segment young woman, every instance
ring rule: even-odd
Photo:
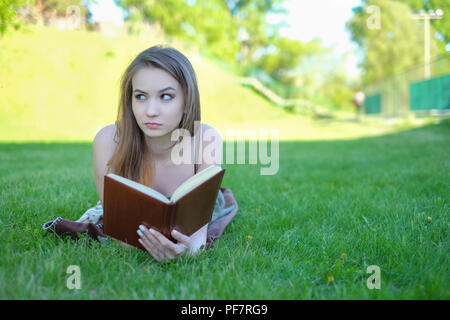
[[[151,187],[168,197],[172,195],[175,189],[190,177],[212,165],[221,166],[222,154],[222,138],[218,131],[209,125],[200,124],[200,100],[196,77],[192,65],[184,55],[174,48],[158,46],[154,46],[138,54],[125,71],[122,77],[117,123],[105,127],[98,132],[93,143],[95,185],[100,200],[95,207],[88,210],[77,222],[97,223],[103,212],[102,205],[103,201],[104,175],[111,172]],[[191,255],[197,253],[206,242],[209,223],[190,236],[175,232],[171,233],[177,243],[172,242],[156,230],[148,229],[141,225],[137,231],[141,245],[159,262],[167,261],[184,254]],[[230,189],[220,188],[212,220],[223,220],[214,233],[213,238],[218,238],[237,210],[237,205]],[[172,150],[183,138],[173,141],[172,134],[177,129],[187,130],[190,135],[191,159],[189,163],[176,164],[171,158]],[[204,149],[213,150],[214,156],[198,164],[196,155],[203,155]],[[45,230],[58,230],[57,223],[59,218],[44,225]],[[65,220],[70,232],[79,227]],[[196,144],[194,137],[201,139]],[[65,225],[59,223],[61,229]],[[228,214],[229,218],[223,217]]]

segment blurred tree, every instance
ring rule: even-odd
[[[285,0],[224,0],[233,19],[238,28],[240,45],[239,63],[244,66],[250,65],[259,58],[255,55],[259,49],[269,46],[273,42],[274,37],[278,37],[278,31],[284,23],[276,24],[268,24],[266,21],[267,14],[285,14],[289,12],[281,6]]]
[[[0,36],[3,36],[9,27],[12,27],[17,30],[20,26],[20,22],[17,18],[18,14],[18,10],[24,6],[31,3],[31,0],[0,0]]]
[[[325,97],[326,101],[322,102],[336,110],[341,109],[352,109],[352,103],[351,103],[355,88],[359,84],[353,79],[349,78],[345,65],[341,59],[331,60],[327,67],[321,72],[326,76],[322,79],[322,83],[316,92],[314,92],[310,99],[314,101],[314,95]]]
[[[302,58],[300,64],[295,70],[296,75],[295,83],[300,89],[301,97],[331,109],[347,109],[351,108],[351,100],[353,93],[354,87],[358,82],[354,79],[350,78],[347,72],[345,64],[345,56],[339,55],[334,55],[331,48],[326,48],[322,46],[319,40],[314,40],[314,46],[309,53]]]
[[[239,50],[238,33],[238,29],[231,15],[227,12],[225,3],[221,0],[211,0],[207,1],[200,1],[195,5],[193,5],[193,13],[189,22],[190,26],[197,31],[196,35],[199,40],[200,45],[207,48],[212,55],[229,63],[234,64]]]
[[[167,35],[186,39],[203,47],[213,55],[235,65],[237,59],[241,65],[247,65],[252,62],[253,55],[257,49],[268,44],[270,40],[270,34],[274,34],[274,27],[267,24],[264,17],[270,12],[277,12],[285,10],[277,7],[285,0],[209,0],[205,1],[193,0],[171,0],[159,1],[117,0],[118,4],[129,11],[128,20],[144,19],[151,23],[157,23],[161,25]]]
[[[394,0],[406,4],[415,12],[417,12],[424,9],[427,13],[430,10],[435,10],[441,9],[444,15],[442,19],[436,19],[430,20],[431,25],[438,34],[437,38],[440,53],[444,53],[446,51],[445,46],[450,44],[450,0]]]
[[[391,0],[363,0],[363,5],[353,9],[354,14],[345,26],[351,31],[352,40],[356,42],[362,50],[364,55],[364,59],[362,65],[363,82],[366,84],[374,82],[404,71],[409,68],[423,64],[423,26],[411,17],[411,10],[406,4]],[[432,56],[436,54],[436,41],[432,41]]]
[[[52,18],[52,16],[63,17],[67,16],[67,9],[71,6],[79,6],[81,16],[87,17],[89,14],[88,6],[93,3],[97,3],[96,0],[35,0],[35,3],[38,10],[44,21],[44,24],[47,24],[48,20]]]
[[[319,41],[313,41],[306,43],[300,41],[278,36],[273,36],[271,39],[270,44],[256,51],[254,55],[259,58],[252,64],[256,67],[262,69],[276,80],[286,85],[294,85],[297,74],[295,70],[299,65],[302,59],[315,54],[322,54],[324,50]]]
[[[145,20],[151,23],[158,23],[163,28],[166,35],[184,39],[205,48],[213,55],[225,61],[232,62],[234,61],[239,49],[239,43],[237,40],[237,27],[234,23],[223,0],[211,0],[207,1],[185,0],[147,1],[130,0],[118,0],[118,4],[125,8],[129,13],[127,20]]]

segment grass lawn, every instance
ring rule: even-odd
[[[77,242],[44,232],[41,227],[43,223],[58,216],[75,220],[98,200],[92,172],[92,145],[88,143],[0,143],[0,221],[2,228],[0,235],[0,299],[319,299],[450,299],[449,262],[449,240],[450,122],[444,122],[383,135],[344,140],[280,141],[279,172],[274,176],[260,176],[261,165],[223,164],[227,171],[222,185],[231,188],[240,206],[239,212],[212,249],[194,258],[184,258],[162,266],[142,251],[125,249],[114,244],[103,246],[83,239]],[[79,265],[81,272],[81,290],[70,290],[66,287],[67,269],[71,265]],[[381,271],[381,289],[369,290],[366,285],[369,265],[378,265]]]

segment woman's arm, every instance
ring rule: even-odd
[[[94,171],[94,177],[97,190],[99,198],[103,206],[103,204],[104,175],[107,173],[107,164],[111,157],[117,145],[114,141],[115,129],[115,124],[103,128],[99,131],[94,139],[93,144]]]
[[[223,152],[223,140],[221,135],[218,130],[206,124],[202,124],[202,150],[199,150],[199,156],[202,155],[202,161],[199,166],[198,171],[199,172],[203,170],[212,165],[221,166],[222,162]]]

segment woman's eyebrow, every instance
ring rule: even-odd
[[[164,91],[168,90],[172,90],[176,91],[176,89],[173,89],[175,88],[168,86],[170,87],[167,87],[158,91],[158,93],[164,92]],[[134,92],[138,92],[147,93],[147,92],[140,89],[135,89]]]

